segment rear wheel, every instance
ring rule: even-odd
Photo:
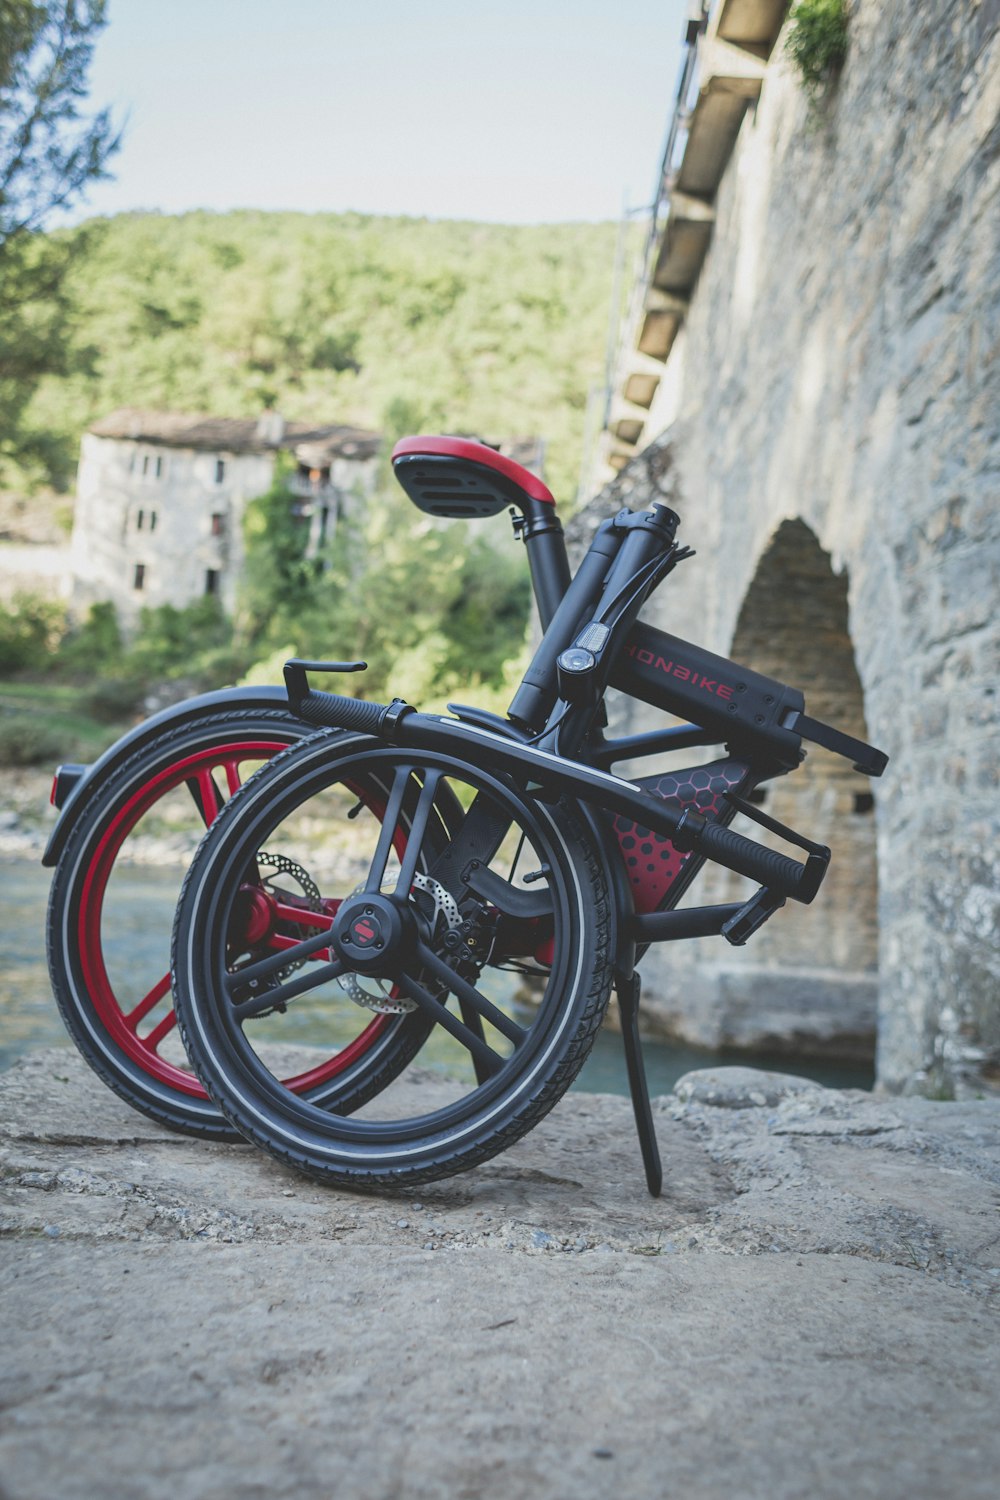
[[[169,933],[184,873],[199,840],[232,793],[275,754],[316,731],[282,710],[213,712],[166,733],[138,751],[90,797],[60,859],[50,894],[47,934],[50,974],[57,1003],[70,1035],[91,1067],[127,1102],[167,1127],[202,1136],[237,1138],[192,1071],[177,1032],[169,970]],[[286,1083],[324,1107],[354,1108],[410,1060],[431,1027],[423,1018],[365,1006],[363,997],[346,1012],[325,1053],[316,1053],[307,1034],[297,1037],[302,1051],[287,1057]],[[259,952],[305,937],[323,917],[317,885],[305,863],[262,852],[253,886],[243,892],[246,922],[256,922]],[[386,790],[371,778],[357,789],[357,803],[377,826]],[[405,811],[394,836],[405,846]],[[444,837],[435,819],[431,838]]]
[[[529,802],[507,782],[447,756],[406,753],[359,741],[307,742],[278,757],[226,807],[202,845],[185,881],[174,930],[174,983],[182,1036],[199,1074],[224,1113],[243,1134],[293,1167],[336,1184],[363,1187],[430,1180],[476,1165],[521,1137],[554,1105],[579,1071],[603,1017],[611,982],[611,913],[600,855],[570,808]],[[345,999],[355,988],[386,993],[434,1029],[420,1055],[422,1071],[412,1087],[405,1078],[349,1118],[339,1108],[328,1113],[288,1088],[257,1038],[262,1015],[294,1036],[295,1016],[307,1013],[311,1027],[336,1026]],[[330,890],[337,904],[329,927],[261,961],[246,944],[241,894],[264,848],[310,865],[325,901]],[[389,789],[383,828],[356,829],[354,788],[370,779]],[[427,842],[432,811],[443,790],[467,810],[463,825],[442,848]],[[402,806],[412,806],[406,851],[394,850],[386,833]]]

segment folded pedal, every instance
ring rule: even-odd
[[[721,934],[732,946],[744,946],[749,939],[774,913],[785,905],[785,897],[762,887],[721,927]]]

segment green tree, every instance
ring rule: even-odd
[[[497,540],[461,523],[439,524],[417,512],[394,479],[389,457],[396,438],[423,426],[420,407],[397,397],[382,412],[383,437],[375,495],[348,504],[321,556],[307,557],[308,526],[298,514],[279,473],[271,490],[248,507],[245,520],[246,556],[240,617],[242,636],[259,659],[284,648],[299,655],[368,660],[366,675],[345,678],[337,690],[376,698],[395,691],[419,702],[443,698],[468,685],[499,687],[507,664],[522,647],[530,601],[530,583],[522,551],[497,550]]]
[[[296,511],[287,486],[289,463],[279,458],[270,490],[247,505],[243,520],[245,559],[237,619],[237,631],[240,638],[253,645],[274,639],[291,611],[310,608],[318,575],[317,562],[305,558],[308,529]]]
[[[572,498],[579,471],[587,391],[602,380],[615,225],[508,226],[342,215],[242,211],[226,214],[124,214],[72,231],[71,238],[96,231],[92,245],[78,257],[71,280],[77,346],[95,349],[93,371],[43,379],[27,413],[32,425],[53,435],[72,458],[88,423],[122,405],[252,417],[271,404],[288,420],[319,424],[337,421],[381,430],[384,414],[401,400],[420,402],[416,429],[478,434],[492,441],[538,435],[546,442],[546,479],[563,504]]]
[[[38,668],[57,646],[65,627],[65,611],[60,604],[29,593],[18,593],[9,606],[0,605],[0,675],[9,675],[31,667]]]
[[[66,375],[80,364],[70,338],[70,307],[66,279],[74,260],[88,246],[88,235],[46,237],[41,232],[52,213],[76,203],[89,182],[106,174],[106,164],[121,139],[106,109],[88,117],[82,110],[95,39],[105,24],[105,0],[0,0],[0,285],[0,474],[16,465],[49,469],[57,459],[44,437],[25,429],[25,409],[39,381],[47,374]]]

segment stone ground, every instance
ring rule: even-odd
[[[739,1068],[692,1074],[655,1106],[667,1184],[658,1202],[645,1195],[626,1099],[573,1094],[520,1146],[475,1172],[408,1195],[367,1197],[320,1189],[244,1147],[209,1146],[161,1131],[110,1096],[73,1056],[36,1052],[0,1078],[4,1198],[0,1265],[7,1305],[0,1385],[0,1482],[5,1500],[207,1500],[342,1497],[749,1497],[995,1498],[1000,1451],[996,1379],[1000,1373],[1000,1102],[883,1101]]]

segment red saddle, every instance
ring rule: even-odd
[[[522,508],[536,501],[555,505],[554,498],[545,484],[526,468],[484,444],[468,439],[440,436],[413,436],[400,439],[391,455],[394,472],[408,496],[419,509],[434,516],[467,519],[496,515],[512,504]]]

